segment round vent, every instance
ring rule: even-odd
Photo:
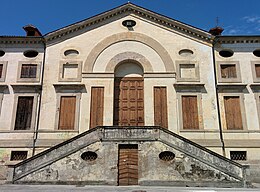
[[[32,58],[37,56],[38,54],[38,52],[34,50],[28,50],[30,51],[26,51],[23,53],[25,57]]]
[[[179,55],[180,55],[185,57],[193,55],[193,51],[188,49],[183,49],[179,51]]]
[[[233,56],[234,52],[231,50],[223,50],[219,52],[219,55],[223,57],[229,57]]]
[[[253,53],[256,57],[260,57],[260,49],[256,49],[258,50],[253,51]]]
[[[5,54],[6,53],[2,50],[0,50],[0,57],[4,56]]]
[[[64,53],[65,56],[76,56],[80,53],[76,50],[74,49],[68,49],[70,50],[66,50]]]
[[[172,152],[168,151],[164,151],[159,154],[159,158],[164,161],[170,161],[174,159],[175,158],[175,154]]]
[[[122,22],[122,25],[128,28],[134,27],[136,24],[137,23],[133,20],[126,20]]]
[[[86,151],[88,152],[85,152],[81,154],[81,158],[86,161],[93,161],[97,159],[97,154],[96,153],[91,151]]]

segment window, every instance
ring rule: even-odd
[[[260,78],[260,64],[255,64],[255,66],[256,78]]]
[[[229,65],[221,64],[221,77],[224,78],[237,78],[236,70],[236,66],[235,64]]]
[[[231,160],[242,161],[246,161],[247,159],[247,151],[230,151],[230,158]]]
[[[3,64],[0,64],[0,80],[2,78],[3,68]]]
[[[243,128],[242,117],[240,104],[240,100],[239,96],[224,96],[224,106],[225,110],[226,126],[228,130],[242,130]]]
[[[73,130],[75,129],[75,125],[76,107],[76,96],[61,96],[60,101],[60,105],[59,122],[58,129],[61,130]]]
[[[22,64],[21,71],[21,76],[19,77],[24,78],[36,78],[37,70],[37,64]]]
[[[217,63],[218,75],[218,82],[222,83],[236,83],[241,82],[241,80],[240,67],[239,62],[235,61],[229,61],[221,62],[223,61],[219,61],[215,63]]]
[[[11,151],[11,154],[10,161],[19,161],[27,159],[27,153],[29,152],[25,151]]]
[[[81,81],[82,63],[83,62],[75,61],[62,61],[60,64],[60,69],[59,73],[60,73],[59,77],[59,81]]]
[[[183,129],[199,129],[199,125],[198,110],[197,96],[182,96],[182,115],[183,125]]]
[[[18,99],[16,115],[15,126],[14,130],[27,130],[31,129],[32,116],[33,106],[34,97],[32,96],[19,96]]]

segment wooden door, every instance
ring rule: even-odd
[[[242,118],[240,106],[240,98],[237,96],[225,96],[224,99],[225,115],[226,119],[226,123],[227,129],[232,129],[237,130],[243,129],[242,120]]]
[[[167,105],[167,91],[166,87],[154,87],[154,125],[157,126],[161,126],[165,128],[168,128]]]
[[[90,128],[93,128],[97,126],[102,126],[103,124],[103,120],[104,102],[104,87],[92,87],[91,92],[91,101],[90,124]]]
[[[60,100],[60,109],[59,120],[59,124],[58,129],[63,130],[73,130],[75,127],[75,115],[76,109],[76,96],[62,96]]]
[[[34,97],[18,97],[17,109],[16,113],[15,130],[27,130],[31,129],[32,112],[33,108],[33,103]]]
[[[197,97],[198,96],[182,96],[182,107],[183,125],[183,129],[199,129],[198,109]]]
[[[143,82],[143,78],[141,77],[129,77],[127,78],[115,78],[114,95],[114,125],[123,126],[143,126],[144,124],[144,101]]]
[[[138,145],[119,145],[119,149],[118,176],[118,185],[138,185]]]

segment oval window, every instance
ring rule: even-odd
[[[6,53],[2,50],[0,50],[0,57],[4,56],[5,54]]]
[[[88,152],[85,152],[81,154],[81,158],[86,161],[93,161],[97,159],[97,154],[96,153],[91,151],[86,151]]]
[[[164,161],[170,161],[174,159],[175,158],[175,154],[172,152],[168,151],[164,151],[159,154],[159,158]]]
[[[221,50],[219,53],[220,56],[225,57],[229,57],[233,56],[234,52],[231,50]]]
[[[256,49],[258,50],[253,51],[253,53],[256,57],[260,57],[260,49]]]
[[[67,49],[64,53],[65,56],[75,56],[79,54],[80,53],[76,50],[72,49],[68,50]]]
[[[33,50],[28,50],[30,51],[25,51],[24,54],[25,57],[32,58],[37,56],[38,54],[38,52]]]
[[[183,49],[179,51],[179,55],[184,56],[185,57],[190,56],[194,54],[192,50],[187,49]]]

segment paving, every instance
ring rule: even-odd
[[[87,192],[219,192],[234,191],[238,192],[251,191],[258,191],[260,192],[260,188],[201,188],[179,187],[159,187],[137,186],[125,186],[121,187],[115,186],[85,186],[65,185],[0,185],[0,192],[17,192],[15,191],[24,192],[42,192],[40,191],[49,192],[69,192],[73,191],[80,192],[82,191]]]

